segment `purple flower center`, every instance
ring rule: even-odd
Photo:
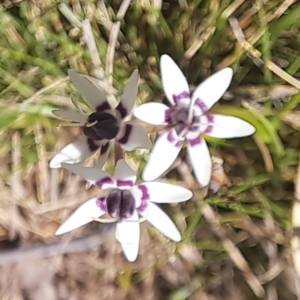
[[[135,209],[135,199],[131,192],[128,190],[113,189],[115,190],[111,190],[106,199],[106,204],[107,212],[111,217],[116,218],[120,220],[122,219],[126,219],[130,218],[133,214]]]
[[[172,114],[170,120],[171,125],[173,125],[175,129],[177,134],[180,134],[184,129],[188,129],[188,131],[195,131],[199,130],[200,117],[198,116],[193,116],[192,120],[190,122],[188,119],[189,109],[187,108],[179,108],[178,110],[177,106],[172,112]]]
[[[114,139],[117,135],[119,131],[120,128],[119,123],[116,118],[116,117],[109,113],[105,112],[95,112],[91,114],[90,114],[88,118],[88,121],[83,128],[83,133],[89,138],[93,140],[100,140],[105,139],[109,140]]]

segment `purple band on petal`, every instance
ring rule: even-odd
[[[102,211],[106,211],[106,201],[105,203],[106,197],[100,197],[102,198],[97,198],[96,203],[96,204]]]
[[[110,177],[106,177],[102,178],[103,179],[97,181],[95,185],[101,189],[102,188],[104,184],[113,184],[114,182],[114,180]]]
[[[148,192],[148,188],[144,185],[142,184],[137,186],[141,191],[142,193],[141,201],[142,199],[141,204],[137,209],[141,212],[142,212],[146,209],[148,205],[147,200],[151,199],[150,198],[150,196]]]
[[[171,95],[173,96],[173,98],[174,101],[177,105],[179,101],[185,99],[190,99],[191,96],[189,92],[185,91],[181,92],[182,93],[175,95],[176,94]]]
[[[116,182],[118,187],[122,187],[127,186],[132,187],[134,184],[135,183],[131,180],[117,180]]]
[[[202,140],[201,136],[196,137],[198,138],[192,139],[188,139],[188,142],[190,146],[195,146],[201,144]]]
[[[176,139],[177,138],[173,136],[173,130],[171,130],[168,132],[167,139],[170,143],[171,143],[175,141]],[[178,140],[175,144],[175,147],[181,147],[183,143],[183,141],[182,140]]]
[[[140,213],[141,212],[145,211],[145,210],[148,206],[148,202],[146,201],[142,201],[141,204],[137,209]]]
[[[195,106],[196,105],[201,109],[202,113],[204,113],[208,110],[207,106],[203,101],[198,98],[197,98],[195,102]]]
[[[99,112],[101,112],[105,110],[111,109],[110,105],[109,105],[108,101],[106,101],[104,102],[100,105],[96,107],[96,111]]]
[[[171,121],[172,110],[171,109],[167,109],[165,112],[165,122],[170,123]]]
[[[130,134],[131,134],[132,129],[132,125],[128,124],[126,124],[125,127],[125,131],[124,136],[120,139],[117,141],[121,144],[126,144],[128,142]]]
[[[119,112],[122,119],[126,117],[128,113],[126,107],[123,106],[122,102],[120,102],[116,108],[117,111]]]
[[[94,140],[93,140],[89,138],[87,140],[88,146],[91,152],[92,152],[96,151],[99,147],[99,145],[95,144]]]
[[[176,104],[178,104],[179,101],[183,99],[190,99],[190,93],[186,91],[185,91],[181,92],[182,93],[175,95],[176,94],[171,95],[173,96],[173,99]]]
[[[144,185],[143,184],[136,186],[141,190],[142,194],[141,200],[143,201],[151,199],[150,198],[150,196],[148,192],[148,188]]]
[[[183,145],[183,141],[180,140],[176,142],[178,143],[175,144],[175,147],[181,147]]]
[[[168,133],[167,138],[169,142],[171,142],[175,141],[175,137],[173,136],[173,132],[171,129]]]
[[[207,119],[209,123],[213,123],[214,122],[214,118],[213,115],[206,115]],[[208,125],[205,131],[203,132],[206,133],[211,133],[212,129],[213,129],[213,125]]]
[[[102,145],[100,152],[100,156],[101,155],[105,154],[109,147],[109,142],[107,143]]]

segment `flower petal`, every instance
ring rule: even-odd
[[[58,153],[54,156],[50,162],[50,168],[60,168],[62,163],[74,164],[82,161],[92,154],[95,151],[99,148],[102,142],[98,141],[93,141],[84,137],[82,137],[73,143],[69,144],[65,147]]]
[[[138,70],[135,70],[132,74],[124,89],[120,102],[116,108],[116,110],[119,114],[119,118],[123,119],[127,116],[130,115],[134,105],[138,90],[138,85],[139,75]]]
[[[102,171],[96,167],[85,167],[79,164],[68,164],[62,163],[62,167],[80,176],[86,180],[99,187],[100,188],[104,189],[110,187],[114,184],[114,181],[109,174],[103,171]]]
[[[140,225],[138,219],[138,215],[136,211],[134,213],[129,219],[123,220],[117,223],[116,233],[116,237],[117,239],[121,244],[124,254],[128,261],[133,262],[137,259],[138,252],[139,248],[140,230]]]
[[[97,164],[96,162],[95,167],[102,169],[102,168],[106,162],[108,157],[109,152],[111,145],[111,144],[109,141],[101,146],[101,148],[98,159]]]
[[[150,223],[158,230],[170,239],[178,243],[181,239],[181,237],[180,233],[173,222],[170,218],[165,212],[152,202],[148,202],[147,205],[148,205],[146,209],[142,212],[140,212],[147,220]]]
[[[196,108],[197,106],[203,113],[210,109],[222,96],[225,92],[229,86],[232,78],[233,72],[231,68],[224,68],[217,72],[212,75],[202,82],[195,90],[192,96],[191,102],[193,106],[194,103]]]
[[[72,213],[68,219],[59,227],[55,233],[55,235],[59,235],[73,230],[81,226],[93,221],[93,218],[97,218],[104,214],[106,212],[102,210],[101,210],[99,206],[97,204],[97,198],[93,198],[88,200],[84,203]]]
[[[171,128],[171,130],[164,133],[157,139],[153,147],[142,175],[144,181],[151,181],[156,179],[170,167],[175,160],[179,153],[182,147],[183,140],[178,138],[175,130]]]
[[[127,186],[132,187],[134,184],[136,180],[136,174],[130,167],[126,162],[124,159],[119,159],[121,160],[118,160],[116,165],[115,167],[115,171],[114,178],[116,181],[118,187]]]
[[[250,124],[244,120],[237,117],[224,115],[220,115],[212,114],[210,116],[212,120],[213,126],[208,126],[204,133],[213,137],[220,138],[234,138],[248,136],[255,132],[255,127]],[[201,122],[205,123],[204,119],[207,116],[201,116]]]
[[[73,122],[83,123],[87,122],[87,116],[81,112],[73,109],[69,109],[67,110],[53,110],[52,112],[54,115],[59,117],[65,119],[69,120]]]
[[[189,190],[180,186],[165,183],[161,182],[145,182],[134,187],[135,195],[138,189],[140,193],[139,193],[141,200],[148,200],[152,202],[161,203],[176,203],[185,201],[191,198],[193,193]]]
[[[76,72],[73,70],[69,70],[68,72],[71,81],[78,91],[88,102],[92,108],[93,108],[97,111],[101,111],[111,109],[111,107],[108,102],[105,94],[103,90],[98,87],[91,81],[85,76]]]
[[[210,155],[209,150],[205,141],[201,136],[199,136],[193,139],[188,139],[188,143],[187,147],[188,153],[189,158],[192,165],[195,176],[199,184],[203,187],[208,185],[210,181],[212,169],[212,163]]]
[[[111,144],[108,140],[108,142],[102,145],[101,148],[97,162],[95,163],[93,167],[98,168],[100,170],[102,169],[104,165],[107,161],[108,156],[111,145]],[[88,189],[93,185],[91,182],[87,182],[85,188]]]
[[[162,103],[151,102],[139,106],[135,108],[133,113],[135,117],[145,122],[150,124],[157,125],[168,124],[168,122],[170,118],[171,109]]]
[[[140,148],[149,149],[152,145],[152,144],[143,126],[135,124],[131,125],[132,124],[124,124],[121,129],[119,134],[118,135],[117,139],[120,144],[125,151],[131,151],[136,148]]]
[[[160,59],[160,66],[162,83],[165,94],[168,99],[172,105],[178,104],[182,100],[186,100],[190,101],[190,92],[188,84],[185,77],[180,69],[170,56],[166,55],[162,55]]]

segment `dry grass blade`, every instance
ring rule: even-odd
[[[113,24],[110,35],[108,44],[106,60],[106,73],[107,79],[111,86],[112,86],[113,82],[112,73],[113,75],[113,64],[116,45],[119,32],[121,23],[122,22],[118,21]],[[117,14],[117,19],[120,20],[124,17],[128,9],[131,2],[131,0],[123,0]]]
[[[204,33],[200,35],[186,51],[184,54],[184,56],[187,60],[188,59],[192,58],[201,47],[205,41],[209,39],[214,33],[216,28],[215,26],[209,26]]]
[[[31,246],[26,246],[12,250],[6,251],[2,251],[0,254],[0,265],[12,263],[15,263],[22,260],[43,258],[71,253],[87,252],[92,248],[100,245],[111,236],[107,232],[104,234],[98,230],[98,232],[90,234],[86,236],[74,239],[69,241],[62,246],[62,242],[60,241],[54,242],[50,244],[43,244]]]
[[[295,197],[293,206],[292,211],[292,223],[294,231],[294,234],[291,240],[291,245],[292,257],[295,270],[299,278],[296,282],[297,290],[300,291],[300,286],[299,282],[300,278],[300,237],[299,233],[300,225],[300,162],[299,160],[297,175],[295,181],[295,192],[294,197]]]
[[[240,44],[242,48],[248,52],[251,56],[253,59],[254,63],[260,67],[264,64],[263,60],[261,58],[262,54],[256,49],[247,41],[243,32],[236,18],[230,18],[229,21],[234,33],[236,38]],[[290,75],[272,62],[267,60],[266,65],[268,69],[269,69],[275,74],[280,77],[287,82],[298,89],[300,89],[300,81]]]
[[[202,213],[208,223],[210,224],[213,231],[220,239],[224,248],[227,252],[233,262],[236,266],[242,273],[246,281],[253,292],[257,297],[264,297],[265,292],[258,279],[253,273],[249,265],[240,251],[234,244],[227,236],[219,221],[219,217],[217,215],[209,205],[205,204],[202,208]]]
[[[23,103],[26,104],[34,102],[39,96],[56,88],[60,85],[64,83],[69,80],[69,79],[68,75],[67,77],[61,78],[57,80],[56,80],[51,84],[39,90],[33,95],[29,98],[24,101]]]
[[[254,140],[262,155],[264,162],[266,171],[269,173],[273,172],[274,170],[274,166],[272,158],[269,150],[265,143],[258,137],[255,135],[253,136]]]
[[[20,134],[19,132],[15,132],[12,136],[12,173],[10,183],[11,183],[13,199],[15,200],[25,198],[26,194],[25,188],[24,187],[22,183],[21,172],[21,144]]]
[[[222,17],[226,19],[230,17],[245,1],[246,0],[236,0],[233,2],[223,11],[222,16]]]
[[[73,13],[71,9],[64,3],[61,3],[58,7],[58,8],[63,15],[67,18],[72,25],[78,28],[81,28],[82,24],[81,23],[78,19]]]
[[[207,22],[207,28],[203,27],[203,31],[198,37],[197,35],[199,34],[195,34],[194,40],[189,48],[185,51],[184,56],[187,59],[191,59],[197,52],[202,46],[214,33],[216,29],[216,25],[210,25],[210,23],[214,23],[214,21],[213,21],[216,17],[218,12],[219,6],[219,1],[211,1],[210,6],[210,15]]]
[[[266,294],[268,298],[269,299],[276,300],[278,299],[278,295],[276,285],[273,281],[274,278],[278,276],[283,269],[284,267],[280,260],[278,256],[278,252],[277,245],[272,241],[268,240],[266,241],[262,241],[261,243],[264,250],[268,257],[268,276],[265,276],[264,279],[269,279],[270,282],[266,288]],[[270,235],[274,234],[276,230],[275,228],[275,224],[274,220],[271,215],[267,212],[266,211],[265,222],[266,228]]]
[[[43,135],[42,130],[40,126],[36,125],[34,129],[34,133],[37,152],[39,162],[38,163],[38,169],[36,174],[37,190],[37,194],[38,200],[43,204],[46,200],[47,194],[49,190],[49,181],[48,164],[48,160],[45,147],[43,140]]]
[[[277,8],[274,13],[273,11],[267,14],[266,17],[267,22],[271,22],[271,21],[280,17],[285,13],[288,8],[296,2],[296,0],[287,0],[282,3]],[[246,35],[249,36],[249,42],[251,46],[257,42],[263,35],[264,34],[264,30],[260,29],[259,30],[255,24],[254,26],[253,26],[247,30]],[[246,49],[240,45],[237,45],[235,54],[227,56],[219,65],[219,69],[220,68],[226,67],[232,64],[235,60],[237,56],[247,51],[247,49]],[[249,22],[251,22],[251,16],[258,11],[258,7],[257,5],[253,7],[248,11],[251,14],[246,14],[243,19],[242,17],[239,25],[237,26],[240,28],[244,28],[244,26],[248,25]]]
[[[95,40],[93,35],[91,26],[90,21],[87,19],[82,22],[82,29],[84,33],[84,35],[85,41],[89,50],[93,64],[96,69],[97,77],[101,79],[105,78],[104,77],[104,70],[103,70],[101,61],[97,48]]]

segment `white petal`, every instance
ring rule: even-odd
[[[140,212],[147,220],[150,223],[157,229],[167,237],[172,240],[176,242],[178,242],[182,239],[180,233],[175,225],[168,215],[161,209],[158,206],[151,202],[147,202],[147,208],[142,212]]]
[[[81,226],[93,221],[93,218],[98,218],[106,212],[104,210],[103,212],[97,204],[97,198],[93,198],[88,200],[84,203],[72,213],[68,219],[62,224],[61,225],[56,232],[55,235],[59,235],[73,230]]]
[[[100,169],[102,169],[104,165],[107,161],[108,156],[111,145],[111,144],[109,141],[101,146],[101,148],[97,162],[94,166]]]
[[[117,239],[121,244],[124,254],[128,261],[133,262],[137,259],[138,252],[139,248],[140,230],[140,225],[138,219],[138,215],[136,211],[135,211],[133,215],[129,219],[125,220],[123,220],[117,223],[116,233],[116,237]]]
[[[68,110],[53,110],[52,113],[57,116],[61,118],[69,120],[74,122],[83,123],[87,122],[87,116],[81,112],[76,110],[70,109]]]
[[[114,179],[118,182],[117,183],[118,186],[122,186],[126,185],[133,186],[136,180],[136,174],[130,167],[126,162],[124,159],[120,159],[119,161],[118,159],[115,169]]]
[[[231,68],[224,68],[210,76],[197,87],[192,95],[192,99],[191,103],[195,103],[201,109],[203,113],[210,109],[222,96],[225,92],[229,86],[232,78],[233,72]]]
[[[151,102],[152,103],[147,103],[139,106],[135,108],[133,113],[135,117],[145,122],[150,124],[157,125],[168,124],[169,114],[171,111],[171,109],[165,105],[161,103]]]
[[[121,119],[123,119],[127,116],[130,115],[134,105],[138,90],[138,83],[139,75],[138,70],[135,70],[130,77],[128,82],[125,87],[119,105],[115,108],[118,112]]]
[[[212,163],[210,155],[209,150],[205,141],[202,137],[199,136],[199,137],[192,140],[188,140],[187,151],[188,149],[188,155],[192,165],[195,176],[197,180],[201,187],[207,186],[209,184],[211,176],[212,168]]]
[[[146,200],[158,203],[176,203],[185,201],[191,198],[193,194],[187,189],[180,186],[165,183],[161,182],[144,182],[134,187],[134,190],[140,190],[140,193],[134,193],[137,195],[141,195],[141,200]],[[146,199],[146,195],[148,196]]]
[[[98,168],[100,170],[102,169],[104,165],[107,161],[108,156],[111,145],[112,144],[108,141],[107,143],[102,145],[101,148],[97,162],[95,163],[93,167]],[[87,182],[85,187],[86,187],[87,191],[93,184],[91,182]]]
[[[213,114],[209,115],[211,120],[212,120],[213,126],[208,126],[204,132],[208,135],[219,138],[232,138],[248,136],[255,132],[255,127],[246,121],[237,117],[224,115],[217,115]],[[207,118],[206,116],[201,116],[201,120],[200,123],[205,123]]]
[[[182,100],[186,99],[190,99],[190,92],[188,84],[185,77],[180,69],[177,65],[172,58],[167,55],[162,55],[160,62],[160,66],[162,83],[166,96],[172,105],[176,104]]]
[[[65,147],[57,154],[54,156],[50,162],[50,168],[60,168],[62,163],[74,164],[82,161],[88,157],[101,146],[98,143],[100,142],[88,140],[86,137],[82,137],[73,143],[69,144]]]
[[[103,171],[102,171],[96,167],[85,167],[79,164],[72,164],[74,165],[66,164],[62,164],[62,167],[80,176],[91,183],[96,185],[100,188],[107,188],[114,184],[114,181],[109,174]]]
[[[109,109],[111,108],[108,102],[105,94],[103,90],[98,87],[94,84],[85,76],[76,72],[73,70],[69,70],[68,72],[71,81],[81,95],[87,100],[91,107],[95,109],[100,111],[104,110]]]
[[[182,147],[183,139],[179,140],[175,130],[171,128],[171,130],[164,133],[157,139],[153,147],[143,172],[143,180],[147,181],[151,181],[156,179],[170,167],[175,160],[179,153]]]
[[[121,129],[119,134],[118,135],[117,139],[120,144],[125,151],[131,151],[136,148],[140,148],[149,149],[152,145],[152,144],[143,126],[135,124],[131,125],[132,124],[124,124]]]

